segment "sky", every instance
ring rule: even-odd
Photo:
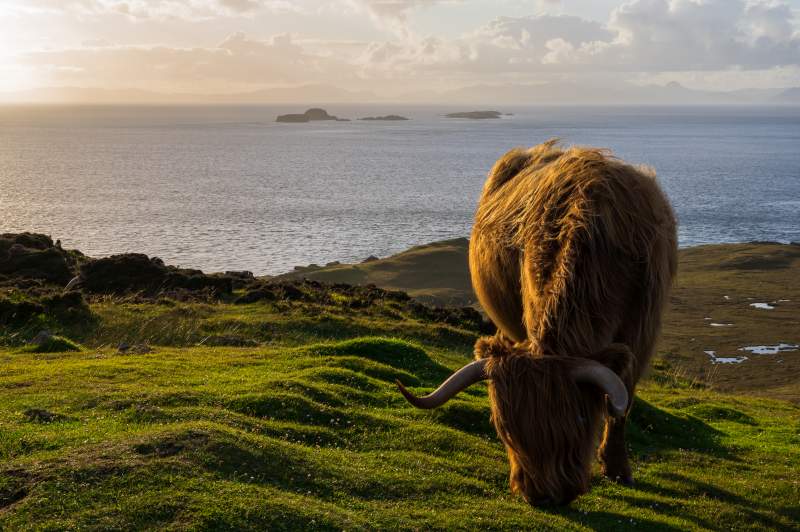
[[[0,92],[19,91],[44,87],[132,88],[158,92],[227,93],[311,84],[328,84],[354,91],[363,91],[390,96],[429,90],[443,91],[473,85],[535,84],[548,82],[664,84],[674,80],[694,89],[723,90],[800,86],[800,0],[213,0],[0,0]]]

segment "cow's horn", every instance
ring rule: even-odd
[[[608,396],[609,413],[615,417],[620,417],[625,415],[629,401],[627,388],[619,376],[606,366],[594,361],[590,361],[573,370],[572,375],[576,382],[595,385],[605,392]]]
[[[478,382],[487,378],[485,371],[486,359],[481,359],[472,362],[464,366],[453,374],[434,391],[426,396],[418,397],[409,392],[399,380],[396,381],[398,388],[403,395],[410,403],[418,408],[427,409],[435,408],[441,406],[460,392],[473,384]]]

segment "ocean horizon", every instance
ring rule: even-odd
[[[278,274],[309,263],[358,262],[371,255],[383,257],[422,243],[469,235],[476,202],[488,170],[499,156],[515,146],[531,146],[557,136],[566,145],[588,145],[606,148],[629,163],[653,166],[679,217],[679,245],[753,241],[800,242],[800,107],[729,106],[645,107],[528,107],[495,105],[468,107],[330,104],[320,107],[351,122],[275,123],[276,116],[318,106],[0,106],[0,232],[41,231],[93,257],[135,251],[162,258],[168,263],[210,271],[249,270],[257,274]],[[513,115],[494,120],[449,119],[444,113],[492,108]],[[364,122],[357,118],[398,113],[410,121]]]

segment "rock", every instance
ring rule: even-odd
[[[148,345],[143,343],[130,345],[124,342],[118,345],[118,353],[123,354],[147,354],[153,352],[153,349]]]
[[[42,234],[26,233],[14,234],[6,233],[0,235],[0,274],[17,278],[41,279],[45,281],[63,286],[76,275],[79,264],[85,259],[80,252],[65,250],[55,245],[50,237]]]
[[[40,346],[45,344],[51,341],[53,337],[53,335],[51,331],[45,329],[40,331],[34,338],[29,341],[29,345],[35,345]]]
[[[55,335],[48,335],[44,334],[39,337],[34,339],[37,343],[32,342],[25,350],[29,352],[38,353],[56,353],[70,351],[81,351],[82,347],[66,337]]]
[[[60,414],[54,413],[44,409],[38,408],[29,408],[23,411],[23,415],[29,422],[40,423],[50,423],[60,421],[68,420],[68,417]]]
[[[338,266],[342,263],[339,261],[331,261],[333,262],[329,262],[324,266],[329,267]]]
[[[362,261],[362,263],[367,263],[376,261],[380,260],[379,257],[372,255]]]
[[[304,114],[310,121],[316,121],[335,120],[338,118],[335,116],[329,115],[326,110],[319,108],[311,108],[306,110]]]
[[[161,260],[157,258],[150,258],[145,254],[129,253],[95,260],[84,265],[81,269],[81,284],[84,290],[93,293],[106,293],[123,294],[128,292],[143,291],[149,292],[158,290],[163,288],[168,274],[167,269]]]
[[[82,265],[80,271],[81,280],[80,285],[83,290],[90,293],[119,295],[133,293],[139,293],[145,296],[154,296],[171,291],[180,290],[192,292],[204,291],[217,296],[231,293],[233,288],[233,278],[208,275],[199,270],[178,268],[165,265],[162,260],[156,257],[150,258],[145,254],[128,253],[90,261]]]
[[[469,112],[462,112],[450,113],[445,115],[446,118],[455,118],[478,119],[499,119],[502,115],[502,113],[495,111],[471,111]]]
[[[233,289],[238,289],[243,288],[249,285],[255,281],[255,277],[252,271],[226,271],[222,275],[231,279]]]
[[[225,276],[247,280],[253,280],[255,277],[252,271],[225,271],[224,274]]]
[[[312,121],[335,121],[346,122],[350,121],[349,119],[339,118],[333,115],[328,114],[326,110],[319,108],[310,108],[302,114],[287,114],[278,116],[276,120],[278,122],[293,123],[306,123]]]
[[[389,114],[391,115],[379,116],[373,116],[361,118],[358,120],[367,121],[406,121],[410,119],[399,115]]]
[[[289,123],[304,123],[309,122],[309,118],[304,114],[287,114],[285,115],[279,115],[276,120],[276,122]]]

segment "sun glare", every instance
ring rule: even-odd
[[[14,9],[10,6],[0,5],[0,92],[24,90],[30,88],[33,82],[31,69],[23,67],[18,61],[19,43],[24,34],[26,28],[16,19]]]

